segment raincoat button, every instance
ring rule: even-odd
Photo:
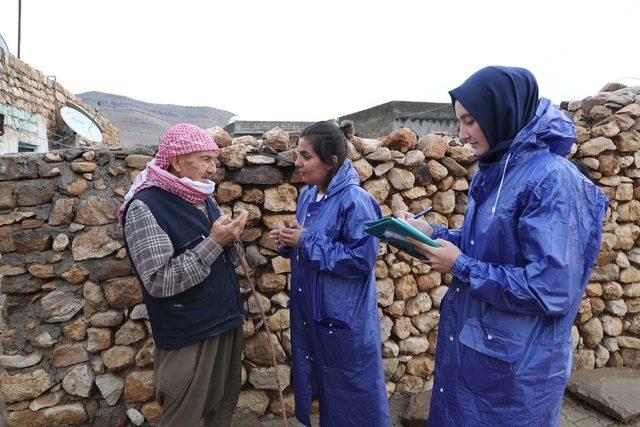
[[[330,331],[329,330],[329,334],[332,334],[334,332]]]
[[[301,292],[301,288],[298,288],[298,292]]]
[[[312,215],[310,214],[305,215],[308,217],[309,217]]]
[[[460,288],[458,286],[456,289],[456,292],[460,292]]]
[[[441,388],[438,390],[442,393],[444,390],[445,389]]]
[[[453,338],[455,337],[451,336],[449,337],[450,341],[453,341],[455,339]]]
[[[470,243],[472,245],[476,244],[475,243],[474,240],[471,240]]]
[[[303,321],[303,325],[306,326],[306,321]]]
[[[487,335],[487,339],[490,340],[492,340],[493,336],[492,338],[492,335],[488,334],[490,335]]]
[[[305,356],[306,359],[309,359],[309,356]]]
[[[332,323],[329,323],[329,326],[332,327],[333,326]]]

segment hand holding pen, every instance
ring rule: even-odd
[[[432,207],[428,207],[415,214],[415,215],[405,211],[399,211],[397,214],[397,218],[402,220],[406,222],[412,226],[416,228],[425,234],[430,237],[434,235],[434,230],[428,222],[418,219],[424,215],[432,209]]]

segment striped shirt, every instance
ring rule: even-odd
[[[129,253],[144,286],[151,296],[158,298],[166,298],[183,292],[200,283],[209,275],[211,266],[216,259],[223,254],[225,248],[216,243],[209,235],[196,246],[174,257],[174,248],[170,238],[158,224],[147,205],[140,200],[134,200],[129,207],[126,216],[124,233],[129,249]],[[239,248],[234,244],[228,252],[235,266],[239,263]],[[207,209],[204,203],[194,205],[208,217]]]

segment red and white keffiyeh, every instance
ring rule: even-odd
[[[162,138],[156,156],[138,176],[125,197],[124,201],[119,210],[119,218],[122,222],[122,215],[127,204],[136,193],[148,187],[157,186],[180,197],[191,204],[202,203],[215,190],[215,184],[211,180],[207,183],[197,182],[185,177],[179,178],[168,171],[171,158],[184,154],[205,151],[213,151],[218,154],[219,148],[210,134],[195,125],[185,123],[181,123],[171,127]]]

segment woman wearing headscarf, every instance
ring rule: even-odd
[[[571,328],[599,250],[602,224],[608,205],[605,195],[565,158],[576,138],[574,124],[547,99],[538,99],[538,88],[533,74],[522,68],[488,67],[478,71],[449,93],[460,125],[460,138],[472,146],[479,163],[479,170],[471,183],[465,220],[461,229],[453,230],[413,220],[405,212],[399,216],[436,238],[442,247],[434,248],[415,242],[438,273],[452,273],[453,279],[441,304],[435,372],[429,419],[429,426],[498,426],[507,425],[558,426],[563,393],[571,370],[572,352]]]
[[[292,364],[297,419],[306,425],[311,426],[309,417],[312,401],[318,398],[320,409],[320,425],[325,426],[386,427],[390,422],[381,352],[380,321],[377,306],[377,293],[374,269],[378,250],[378,239],[364,232],[364,223],[381,218],[380,208],[374,198],[360,187],[360,178],[347,157],[347,135],[353,135],[353,124],[347,121],[340,129],[335,122],[325,121],[310,125],[300,135],[296,165],[306,185],[301,191],[297,206],[295,223],[271,233],[283,255],[291,258],[292,276],[290,301]]]

